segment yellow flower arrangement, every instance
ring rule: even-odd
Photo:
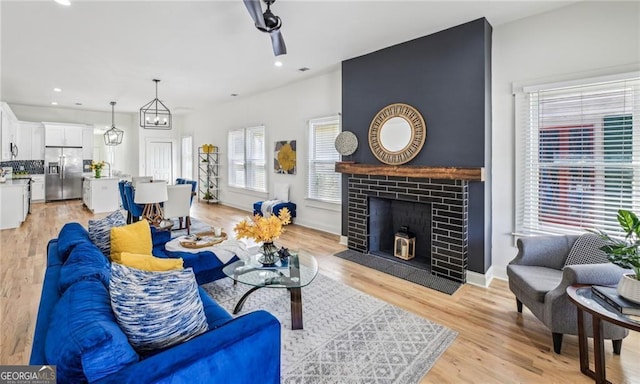
[[[96,162],[92,160],[90,167],[91,170],[94,170],[101,171],[105,165],[105,162],[103,161]]]
[[[278,238],[284,231],[283,226],[289,224],[291,221],[291,216],[290,211],[286,208],[280,209],[279,216],[272,215],[268,218],[258,215],[253,216],[251,219],[246,219],[240,222],[234,227],[234,231],[236,232],[238,239],[245,238],[249,239],[250,238],[257,242],[271,243],[273,240]]]

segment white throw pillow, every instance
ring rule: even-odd
[[[274,186],[274,200],[279,200],[285,202],[289,202],[289,185],[287,184],[276,183]]]

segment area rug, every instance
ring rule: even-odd
[[[368,255],[352,250],[344,250],[333,255],[342,258],[403,279],[438,291],[452,295],[461,285],[461,284],[432,274],[426,270],[418,268],[399,262],[376,256]]]
[[[261,309],[266,310],[278,318],[282,325],[281,370],[281,383],[418,383],[457,336],[457,332],[380,300],[319,274],[309,286],[302,288],[304,330],[291,330],[290,302],[289,293],[286,289],[263,288],[250,295],[240,314]],[[231,313],[240,296],[250,288],[242,283],[234,287],[231,279],[223,279],[203,286],[207,293]]]

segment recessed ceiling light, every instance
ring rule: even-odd
[[[75,105],[80,106],[83,104],[80,102],[76,102]]]
[[[282,67],[283,65],[284,64],[280,61],[277,61],[273,64],[277,67]]]
[[[55,87],[57,88],[53,88],[53,91],[56,92],[62,92],[62,90],[63,89],[59,88]]]
[[[65,6],[70,6],[71,4],[70,0],[53,0],[57,3]]]
[[[237,93],[233,93],[229,95],[232,97],[236,97],[239,95]]]
[[[307,67],[301,67],[303,68],[299,68],[298,71],[303,72],[309,71],[311,69]]]
[[[58,102],[53,101],[52,103],[51,101],[51,105],[58,105]]]

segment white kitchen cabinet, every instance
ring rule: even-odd
[[[45,129],[43,123],[34,123],[31,128],[31,160],[45,160]]]
[[[83,159],[87,160],[89,159],[93,159],[93,142],[94,130],[92,126],[88,126],[83,128],[82,137]]]
[[[44,201],[45,197],[45,175],[32,175],[31,178],[32,178],[31,191],[31,196],[32,202]]]
[[[0,229],[18,228],[25,219],[28,213],[28,185],[26,180],[7,180],[7,182],[0,184]]]
[[[82,198],[83,202],[88,209],[95,213],[112,212],[119,209],[120,205],[120,198],[117,178],[103,178],[97,179],[93,177],[85,177],[83,181],[83,194]]]
[[[8,161],[12,160],[11,155],[11,144],[17,144],[16,139],[17,119],[11,110],[8,104],[0,101],[0,161]]]
[[[18,155],[14,160],[29,160],[31,156],[31,129],[29,125],[18,121],[16,133],[16,142],[19,150]]]
[[[45,123],[45,146],[70,147],[83,147],[83,131],[84,125],[63,124],[51,123]]]
[[[43,124],[39,123],[25,122],[19,121],[17,125],[16,141],[19,148],[17,160],[44,160],[44,128]]]

